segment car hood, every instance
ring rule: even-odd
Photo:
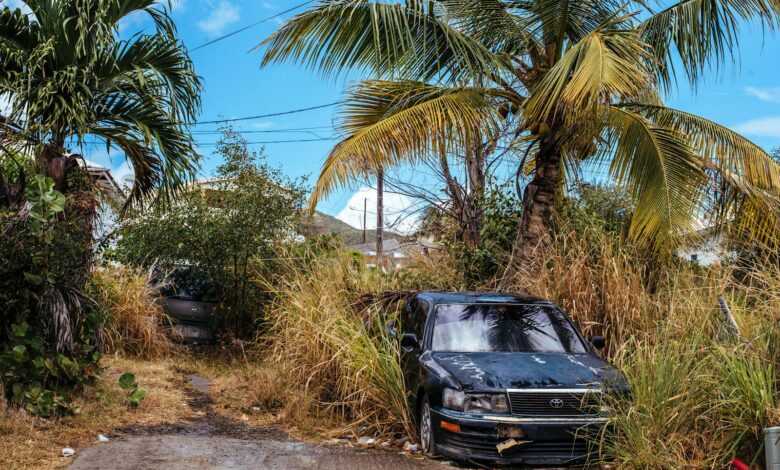
[[[618,389],[627,389],[627,382],[621,373],[602,359],[593,354],[537,353],[495,353],[491,352],[465,353],[435,352],[431,357],[443,368],[467,391],[483,391],[519,388],[546,388],[607,386]]]

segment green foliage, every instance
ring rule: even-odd
[[[155,264],[165,271],[181,264],[193,265],[215,283],[220,301],[220,325],[231,328],[234,334],[251,334],[261,317],[260,305],[266,294],[251,281],[273,267],[277,257],[277,244],[292,239],[304,191],[301,181],[289,181],[279,171],[266,164],[262,152],[249,152],[244,139],[227,128],[216,150],[223,159],[215,178],[203,184],[190,188],[176,204],[132,215],[121,228],[116,253],[117,258],[132,265],[147,267]]]
[[[126,391],[128,404],[134,408],[138,407],[145,398],[147,393],[145,389],[140,388],[136,380],[135,375],[129,372],[126,372],[118,378],[118,383],[121,388]]]
[[[0,217],[0,228],[5,234],[0,241],[0,256],[4,261],[0,268],[0,305],[5,313],[0,317],[0,381],[4,386],[6,396],[12,403],[24,406],[30,413],[46,417],[74,412],[70,404],[72,392],[93,380],[97,376],[100,356],[97,345],[98,331],[102,323],[101,316],[91,303],[79,293],[86,280],[84,250],[89,248],[89,235],[85,235],[82,224],[68,220],[66,214],[74,202],[55,190],[49,177],[35,176],[25,193],[30,206],[29,218],[25,219],[10,215]],[[79,307],[79,315],[71,316],[66,313],[70,307]]]
[[[487,280],[503,270],[511,253],[517,230],[521,212],[521,202],[515,195],[508,185],[490,185],[486,191],[485,197],[480,203],[482,214],[478,246],[470,247],[459,241],[457,236],[452,233],[457,227],[450,229],[444,241],[452,259],[455,260],[457,270],[463,273],[467,282],[473,285]]]
[[[596,185],[583,183],[578,185],[573,192],[572,197],[568,198],[562,208],[562,220],[579,234],[584,235],[589,232],[609,234],[615,236],[625,236],[630,222],[633,209],[633,205],[630,195],[616,186]]]

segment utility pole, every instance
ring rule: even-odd
[[[362,236],[362,242],[364,245],[367,241],[367,198],[364,198],[364,210],[363,215]]]
[[[377,216],[376,239],[376,266],[381,269],[383,266],[383,193],[384,180],[383,169],[381,166],[377,168]]]

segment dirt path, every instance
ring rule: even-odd
[[[280,430],[269,427],[255,427],[215,412],[209,394],[209,384],[206,379],[192,375],[188,377],[191,387],[189,404],[197,411],[198,416],[190,421],[170,426],[149,427],[135,427],[118,430],[113,441],[81,450],[69,468],[73,470],[104,469],[163,469],[167,470],[182,469],[320,469],[324,470],[357,469],[398,470],[417,469],[443,470],[452,468],[442,463],[409,457],[394,451],[359,449],[341,446],[321,446],[293,440]]]

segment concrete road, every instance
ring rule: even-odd
[[[156,428],[136,427],[118,430],[113,441],[80,450],[69,470],[118,470],[157,469],[164,470],[195,469],[340,470],[344,469],[409,470],[421,469],[438,470],[453,469],[444,463],[401,454],[396,450],[365,449],[342,446],[323,446],[295,441],[277,429],[251,426],[214,412],[207,379],[196,376],[188,376],[191,388],[189,405],[203,411],[201,419]]]

